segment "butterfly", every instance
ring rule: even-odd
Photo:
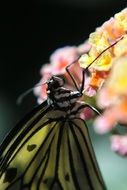
[[[87,107],[91,107],[95,112],[95,109],[86,103],[83,103],[79,100],[83,93],[82,94],[84,83],[84,69],[83,72],[83,79],[81,87],[79,89],[73,77],[67,69],[67,71],[71,78],[77,90],[73,91],[64,87],[64,82],[62,78],[53,75],[47,82],[47,90],[48,98],[40,105],[35,108],[29,113],[12,129],[4,140],[0,147],[0,189],[3,190],[102,190],[106,189],[93,149],[90,139],[86,123],[80,116],[81,110]]]

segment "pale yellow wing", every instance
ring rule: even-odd
[[[36,109],[31,112],[28,116],[17,125],[17,130],[16,128],[10,133],[1,146],[0,153],[1,157],[0,172],[0,186],[1,190],[104,190],[105,186],[102,179],[90,141],[87,129],[84,122],[80,119],[66,120],[62,116],[67,113],[58,110],[54,110],[45,103]]]

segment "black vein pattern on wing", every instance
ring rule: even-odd
[[[34,181],[35,177],[38,172],[38,171],[45,159],[46,159],[45,168],[44,166],[43,172],[46,170],[47,164],[49,160],[50,154],[51,145],[52,145],[54,138],[54,136],[53,136],[50,143],[48,148],[47,149],[45,153],[45,155],[43,155],[43,157],[41,161],[36,170],[34,170],[34,174],[31,179],[30,183],[28,184],[23,185],[23,181],[22,183],[22,185],[21,189],[26,188],[24,187],[29,187],[27,188],[31,189],[32,182]],[[45,142],[43,142],[43,143],[40,147],[36,154],[34,156],[32,160],[31,161],[23,174],[23,177],[27,171],[34,160],[35,158],[36,160],[36,156],[43,147],[48,139],[48,136],[51,134],[52,131],[50,131],[50,134],[49,133],[46,137]],[[37,189],[39,189],[38,185],[37,187]],[[47,155],[47,159],[46,157]],[[21,179],[23,180],[23,178]],[[37,184],[39,185],[41,184]]]
[[[76,189],[80,190],[80,186],[78,181],[77,178],[74,166],[73,156],[72,155],[72,151],[70,143],[69,134],[67,134],[67,138],[68,150],[69,160],[71,172],[72,177],[74,184],[76,188]]]
[[[8,144],[8,142],[11,142],[19,132],[18,138],[17,136],[16,138],[4,156],[4,158],[2,158],[0,164],[0,170],[2,175],[3,168],[5,168],[5,166],[7,162],[7,161],[17,146],[17,145],[23,138],[27,133],[28,132],[30,131],[38,121],[40,119],[47,113],[50,108],[47,104],[47,102],[45,102],[39,106],[32,111],[24,117],[24,119],[13,128],[10,133],[9,133],[0,147],[0,158],[3,152],[6,148],[6,147],[10,146]],[[39,114],[37,118],[33,119],[32,123],[23,129],[22,129],[25,124],[26,123],[37,113],[44,108],[45,105],[45,107],[44,111],[40,114]],[[20,133],[21,130],[21,135]]]
[[[81,128],[74,122],[72,121],[73,122],[69,125],[72,125],[73,124],[80,133],[80,134],[82,137],[84,141],[84,145],[87,149],[87,152],[90,158],[90,160],[92,163],[92,165],[94,169],[95,175],[98,179],[98,181],[102,187],[103,190],[105,186],[102,178],[99,174],[100,173],[99,170],[97,163],[97,161],[95,156],[95,154],[93,158],[92,155],[90,151],[89,144],[91,144],[91,150],[94,155],[94,152],[91,141],[89,135],[88,129],[85,121],[80,118],[79,119],[84,123],[84,127],[86,127],[88,139],[89,139],[89,143],[86,138],[87,137],[85,137],[83,132]],[[72,131],[75,138],[77,142],[77,146],[79,147],[79,150],[81,150],[81,148],[78,142],[78,139],[73,128],[72,127]],[[82,161],[84,161],[83,154],[80,155],[82,155],[81,159],[82,157]],[[87,170],[88,171],[89,171],[89,167],[86,163],[86,167],[88,167]],[[90,184],[92,184],[92,179],[89,180],[91,181]],[[88,172],[88,177],[91,176]],[[93,186],[94,188],[94,183],[92,188],[94,189]]]
[[[60,190],[64,190],[62,186],[62,185],[59,180],[59,176],[58,172],[59,166],[60,152],[61,143],[64,126],[63,127],[64,123],[64,120],[59,127],[58,141],[57,144],[56,151],[56,155],[55,170],[54,179],[51,185],[51,188],[50,189],[52,190],[55,184],[56,183],[57,183],[60,189]]]
[[[1,168],[0,168],[3,174],[3,169],[7,169],[6,168],[16,155],[22,147],[30,138],[31,137],[38,131],[43,127],[44,127],[51,122],[53,121],[49,121],[49,120],[44,123],[44,124],[40,126],[35,130],[31,133],[31,134],[22,144],[18,149],[14,155],[13,156],[8,163],[7,165],[6,160],[8,160],[9,156],[10,157],[17,146],[25,136],[37,123],[45,114],[46,113],[40,113],[42,114],[38,114],[40,115],[34,120],[33,121],[29,126],[24,129],[21,133],[15,140],[8,151],[7,152],[5,156],[4,157],[4,158],[1,163]]]
[[[77,139],[77,135],[75,134],[74,127],[76,127],[76,129],[79,129],[78,125],[76,125],[74,121],[72,124],[72,120],[70,123],[69,121],[70,126],[70,130],[72,134],[75,141],[75,143],[77,147],[80,157],[83,167],[85,176],[86,176],[87,180],[89,184],[90,189],[93,190],[94,190],[94,188],[89,175],[87,167],[87,163],[86,163],[83,155],[83,151],[81,147],[79,142],[78,138],[81,138],[79,136]],[[81,130],[81,136],[84,136],[83,132]],[[80,188],[78,187],[75,188],[80,190]],[[73,160],[73,155],[72,158]],[[85,144],[84,145],[85,147]]]
[[[44,116],[45,114],[49,109],[49,105],[48,107],[47,101],[44,101],[43,103],[36,107],[26,115],[25,116],[16,126],[12,129],[11,130],[8,134],[3,141],[5,142],[1,144],[0,147],[0,156],[1,156],[3,152],[8,145],[8,141],[9,142],[14,138],[24,125],[26,123],[40,110],[44,110],[43,113]]]
[[[25,184],[24,186],[23,182],[23,178],[25,174],[31,165],[34,160],[35,159],[36,159],[37,154],[41,151],[47,141],[50,136],[50,135],[53,131],[54,129],[55,131],[55,127],[57,124],[57,122],[56,122],[49,132],[45,138],[45,139],[39,148],[37,152],[36,152],[34,156],[25,170],[22,174],[21,176],[20,176],[9,185],[7,189],[8,189],[12,186],[19,180],[21,179],[21,185],[20,189],[22,189],[28,187],[30,188],[32,182],[33,179],[34,181],[34,175],[33,177],[31,180],[31,182],[29,184]],[[47,154],[48,154],[47,160],[46,163],[48,163],[49,155],[51,146],[53,142],[54,138],[54,136],[53,136],[50,143],[48,148],[44,156],[43,157],[43,158],[40,164],[37,168],[35,173],[39,172],[38,171],[39,167],[44,160]],[[33,136],[38,130],[33,134],[31,135]],[[46,164],[45,166],[44,170],[46,168]],[[42,128],[42,126],[39,127]],[[26,139],[29,140],[29,139],[30,138]],[[27,142],[26,140],[25,144]],[[33,174],[35,175],[37,174]]]

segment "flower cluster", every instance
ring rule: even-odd
[[[97,28],[95,32],[91,34],[89,38],[89,42],[91,46],[89,53],[82,56],[79,61],[82,67],[87,68],[88,66],[91,73],[91,77],[89,85],[97,89],[98,89],[97,98],[97,104],[99,108],[103,110],[103,114],[95,120],[95,128],[97,132],[102,133],[113,131],[114,127],[118,124],[123,124],[126,128],[127,124],[127,33],[126,35],[127,27],[127,9],[124,9],[108,21],[104,23],[101,27]],[[122,155],[127,155],[127,134],[122,135],[118,134],[111,137],[112,149]],[[93,64],[90,63],[95,60]],[[106,49],[106,51],[103,50]]]

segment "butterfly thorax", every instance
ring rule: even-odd
[[[77,100],[81,95],[79,92],[80,91],[73,91],[69,89],[64,88],[63,86],[64,84],[63,79],[62,79],[58,77],[54,76],[49,80],[48,85],[47,91],[48,97],[48,104],[55,108],[56,109],[63,110],[68,113],[71,113],[71,110],[75,107]]]

